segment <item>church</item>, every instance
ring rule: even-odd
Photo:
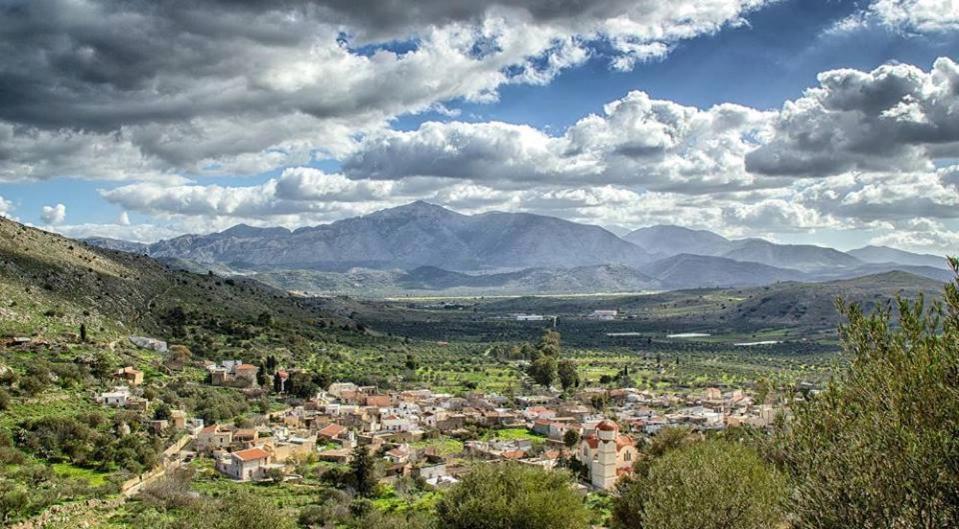
[[[633,438],[620,433],[619,427],[614,421],[604,420],[596,425],[594,432],[584,436],[580,443],[577,457],[589,470],[590,482],[596,488],[609,490],[614,487],[620,476],[631,473],[633,465],[637,458],[638,453]]]

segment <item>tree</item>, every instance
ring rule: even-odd
[[[565,359],[558,362],[557,371],[560,382],[564,390],[577,387],[580,385],[580,379],[576,364],[571,360]]]
[[[314,382],[312,374],[302,371],[295,371],[290,374],[286,384],[286,391],[290,394],[303,399],[311,398],[315,396],[319,388]]]
[[[572,429],[568,429],[564,434],[563,438],[563,442],[564,446],[569,449],[573,449],[579,443],[580,439],[580,435],[576,430]]]
[[[94,376],[100,379],[106,379],[114,374],[117,364],[115,357],[107,351],[99,350],[94,355],[91,365],[91,371]]]
[[[272,326],[274,321],[272,314],[267,311],[263,311],[258,315],[257,320],[257,325],[264,327],[268,327]]]
[[[448,491],[436,506],[439,529],[585,529],[588,525],[589,515],[581,497],[573,490],[571,476],[566,472],[556,470],[552,471],[511,463],[495,465],[479,465]]]
[[[351,478],[351,483],[353,487],[360,496],[367,497],[373,493],[377,482],[375,475],[375,461],[367,446],[363,445],[357,445],[352,452],[352,456],[350,464]]]
[[[850,358],[849,367],[817,395],[791,405],[794,419],[778,433],[775,454],[798,481],[790,506],[800,528],[851,527],[959,527],[959,399],[959,260],[949,259],[957,280],[946,286],[943,301],[927,308],[921,298],[915,302],[898,300],[898,326],[893,324],[891,310],[883,309],[866,316],[858,306],[838,305],[848,322],[840,327],[843,350]]]
[[[669,452],[653,462],[646,476],[624,480],[619,486],[613,503],[612,526],[618,529],[684,529],[694,527],[700,529],[769,529],[780,527],[783,521],[782,503],[786,490],[786,481],[783,475],[762,460],[757,452],[743,445],[720,440],[710,440],[692,444]]]
[[[169,405],[165,403],[161,403],[155,408],[154,413],[154,420],[169,420],[171,416],[171,410]]]
[[[537,350],[544,355],[558,358],[561,353],[561,346],[560,333],[551,329],[546,329],[537,345]]]
[[[547,387],[551,386],[557,377],[557,364],[556,359],[552,356],[544,355],[531,363],[529,367],[528,373],[536,383]]]
[[[177,344],[175,345],[171,345],[169,349],[170,356],[169,357],[170,362],[176,365],[181,366],[190,361],[192,357],[192,352],[187,346]]]

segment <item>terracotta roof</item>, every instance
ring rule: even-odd
[[[521,450],[508,450],[510,451],[505,451],[500,455],[506,459],[520,459],[525,457],[526,453]]]
[[[635,442],[631,437],[623,435],[617,435],[616,440],[616,447],[618,452],[627,446],[634,446]],[[599,445],[599,438],[593,434],[583,437],[583,441],[588,443],[591,449],[597,449]]]
[[[215,433],[218,429],[219,426],[216,424],[208,426],[207,426],[202,429],[201,432],[206,434]]]
[[[255,370],[258,368],[254,365],[250,364],[239,364],[241,365],[237,365],[234,369],[236,371],[245,370],[243,371],[250,370]]]
[[[346,429],[342,426],[335,423],[331,423],[317,432],[321,435],[329,437],[335,437],[343,433]]]
[[[371,395],[367,396],[365,402],[367,406],[383,407],[387,407],[391,404],[391,400],[389,396],[383,395]]]
[[[616,423],[607,419],[608,420],[604,420],[597,424],[596,429],[600,431],[618,431],[619,427]]]
[[[243,461],[249,461],[269,458],[270,454],[261,448],[255,447],[231,453],[233,456]]]

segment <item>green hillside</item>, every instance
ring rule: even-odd
[[[270,320],[278,328],[308,337],[320,335],[325,327],[349,328],[353,325],[346,319],[333,317],[284,292],[250,280],[235,278],[226,279],[210,274],[197,274],[169,268],[145,256],[99,248],[0,218],[0,335],[33,335],[47,338],[78,332],[82,323],[93,339],[108,340],[131,334],[142,334],[179,337],[192,341],[207,340],[214,335],[245,334],[239,326]]]

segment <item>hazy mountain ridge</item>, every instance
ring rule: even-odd
[[[389,269],[433,266],[456,270],[480,270],[493,268],[570,267],[606,264],[637,264],[651,260],[646,252],[599,227],[579,224],[551,217],[519,213],[490,213],[472,216],[463,215],[432,204],[415,202],[411,204],[329,224],[290,231],[280,228],[261,229],[244,226],[205,236],[188,235],[150,245],[147,252],[154,257],[177,257],[200,263],[220,263],[249,268],[339,270],[357,267]]]
[[[407,271],[398,270],[386,271],[366,269],[354,269],[344,272],[333,272],[306,270],[296,270],[256,273],[254,278],[279,288],[319,295],[341,294],[394,296],[403,295],[494,295],[520,295],[542,293],[556,294],[590,292],[633,292],[657,290],[663,288],[660,282],[637,270],[621,265],[597,265],[566,269],[532,268],[504,273],[470,274],[426,266]]]
[[[940,256],[928,254],[921,254],[909,252],[885,246],[866,246],[861,248],[856,249],[845,252],[864,262],[877,264],[888,263],[897,263],[906,265],[932,267],[948,270],[947,262],[944,256]]]
[[[785,269],[754,262],[744,262],[722,257],[687,254],[679,254],[655,262],[642,268],[643,271],[656,278],[668,289],[727,287],[756,286],[782,281],[802,279],[809,279],[806,275],[796,270]]]
[[[87,240],[92,244],[147,254],[182,270],[248,273],[278,288],[315,293],[335,292],[362,295],[405,294],[418,292],[503,294],[635,291],[708,287],[745,287],[785,281],[828,281],[899,270],[938,280],[949,280],[944,259],[885,247],[866,247],[846,253],[828,247],[774,243],[760,239],[731,240],[709,231],[664,225],[640,228],[621,238],[602,228],[534,214],[493,212],[467,216],[433,204],[416,202],[329,224],[290,230],[283,228],[259,228],[241,224],[218,233],[206,235],[187,235],[149,245],[100,238]]]
[[[649,252],[668,257],[681,254],[692,254],[710,256],[720,255],[731,250],[735,244],[728,239],[707,230],[695,230],[673,225],[659,225],[637,229],[627,234],[622,238],[645,249]]]

